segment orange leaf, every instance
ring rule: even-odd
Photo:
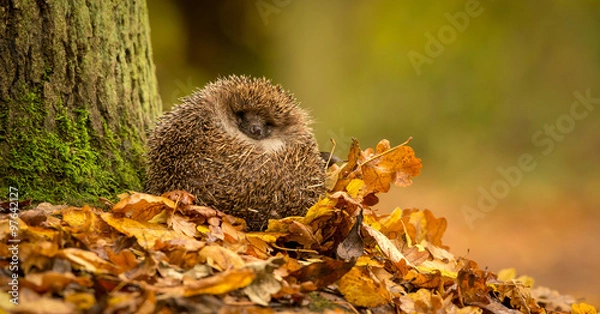
[[[370,192],[388,192],[391,183],[401,187],[412,185],[411,177],[419,175],[422,167],[422,163],[420,159],[415,157],[412,147],[402,145],[391,148],[388,140],[383,140],[378,143],[376,150],[376,154],[364,156],[367,160],[361,161],[362,178],[366,185],[366,195]]]
[[[166,210],[174,211],[176,206],[174,202],[166,197],[162,197],[141,193],[133,193],[133,194],[123,199],[113,206],[112,212],[116,214],[121,214],[129,218],[140,221],[148,221]]]

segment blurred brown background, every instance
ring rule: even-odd
[[[149,1],[154,57],[165,110],[196,88],[222,75],[243,74],[267,77],[293,91],[304,107],[310,109],[316,121],[314,128],[322,150],[330,150],[329,137],[338,141],[337,152],[347,151],[351,136],[359,139],[364,149],[385,137],[395,145],[413,135],[412,145],[425,166],[410,188],[393,188],[376,208],[385,213],[396,207],[428,208],[449,220],[445,241],[455,255],[465,256],[494,271],[509,267],[535,278],[537,283],[600,306],[600,193],[600,119],[600,4],[596,1],[555,1],[543,2],[450,0],[431,5],[387,0],[370,2],[273,0],[241,1]],[[467,220],[464,211],[477,214]]]

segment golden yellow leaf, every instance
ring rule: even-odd
[[[357,179],[352,179],[346,188],[347,192],[350,196],[354,198],[358,198],[361,194],[361,190],[365,187],[365,184],[363,180]]]
[[[152,249],[156,243],[157,240],[164,242],[175,240],[192,241],[199,242],[193,238],[172,230],[169,230],[166,225],[149,223],[126,218],[115,218],[109,213],[104,213],[100,216],[105,222],[125,235],[135,237],[141,246],[147,249]]]
[[[308,224],[314,220],[324,215],[328,215],[335,210],[334,207],[337,203],[337,200],[328,198],[326,197],[318,202],[310,208],[305,216],[302,220],[303,224]]]
[[[403,215],[403,210],[397,207],[390,215],[384,218],[379,221],[381,227],[380,231],[384,234],[389,236],[392,232],[395,237],[404,233],[404,225],[402,221]]]
[[[521,276],[517,277],[517,274],[516,269],[512,268],[507,268],[499,271],[497,275],[498,276],[498,280],[504,281],[508,281],[518,283],[520,283],[527,287],[532,287],[534,284],[534,280],[532,277],[526,276]]]
[[[348,155],[348,162],[342,166],[338,173],[338,180],[334,187],[331,191],[342,191],[347,185],[350,180],[354,179],[358,175],[360,175],[360,170],[359,161],[361,157],[362,153],[357,139],[353,138],[351,146]]]
[[[455,261],[446,261],[438,259],[428,260],[422,262],[417,268],[421,273],[437,273],[445,277],[453,278],[457,278],[458,273],[457,264]]]
[[[597,314],[597,311],[595,307],[586,303],[580,302],[582,303],[576,303],[572,304],[571,309],[571,314]]]
[[[254,238],[259,239],[267,243],[275,243],[276,240],[281,236],[285,235],[285,233],[267,232],[248,232],[250,233],[246,233],[246,237],[249,238]]]
[[[498,279],[499,280],[504,281],[508,281],[513,279],[517,277],[516,276],[517,273],[515,268],[504,268],[506,269],[502,269],[497,273]]]
[[[20,231],[26,236],[33,242],[41,242],[47,240],[51,241],[57,238],[59,231],[42,227],[32,226],[28,226],[22,219],[17,219],[18,224]],[[4,229],[9,231],[9,228]]]
[[[208,234],[210,232],[210,228],[208,226],[202,225],[197,225],[196,228],[197,231],[204,235]]]
[[[246,268],[240,269],[233,269],[218,273],[213,276],[186,283],[183,287],[172,289],[166,289],[166,291],[173,292],[180,291],[185,297],[202,294],[209,294],[213,295],[222,294],[245,287],[251,283],[256,276],[253,270]]]
[[[90,226],[93,214],[90,210],[90,206],[86,205],[82,208],[70,207],[61,211],[62,216],[62,220],[71,228],[72,232],[84,232],[88,230]]]
[[[385,284],[370,273],[366,267],[357,267],[355,266],[338,281],[338,288],[340,291],[348,301],[357,306],[373,308],[390,302],[391,298]]]
[[[409,313],[435,313],[441,310],[443,303],[443,299],[438,295],[427,289],[420,289],[415,292],[400,297],[400,307],[404,312]]]
[[[83,310],[89,310],[92,306],[96,304],[96,299],[92,293],[78,292],[75,293],[71,292],[67,292],[65,295],[65,300],[66,302],[74,304],[78,309]]]
[[[378,268],[384,267],[384,264],[380,261],[369,256],[365,255],[364,255],[362,256],[361,256],[357,259],[356,266],[363,266],[376,267],[380,267]]]

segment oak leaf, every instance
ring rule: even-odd
[[[346,300],[357,306],[373,308],[390,302],[391,300],[390,294],[385,284],[375,276],[365,267],[353,267],[350,271],[343,276],[338,282],[338,289],[343,293]]]

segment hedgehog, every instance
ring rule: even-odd
[[[325,162],[320,153],[310,125],[311,118],[291,93],[265,79],[234,75],[219,79],[183,99],[181,103],[160,117],[148,136],[146,193],[160,194],[173,190],[186,190],[196,197],[196,204],[208,206],[245,219],[249,230],[265,230],[269,220],[292,216],[304,215],[309,207],[315,203],[324,192]]]

